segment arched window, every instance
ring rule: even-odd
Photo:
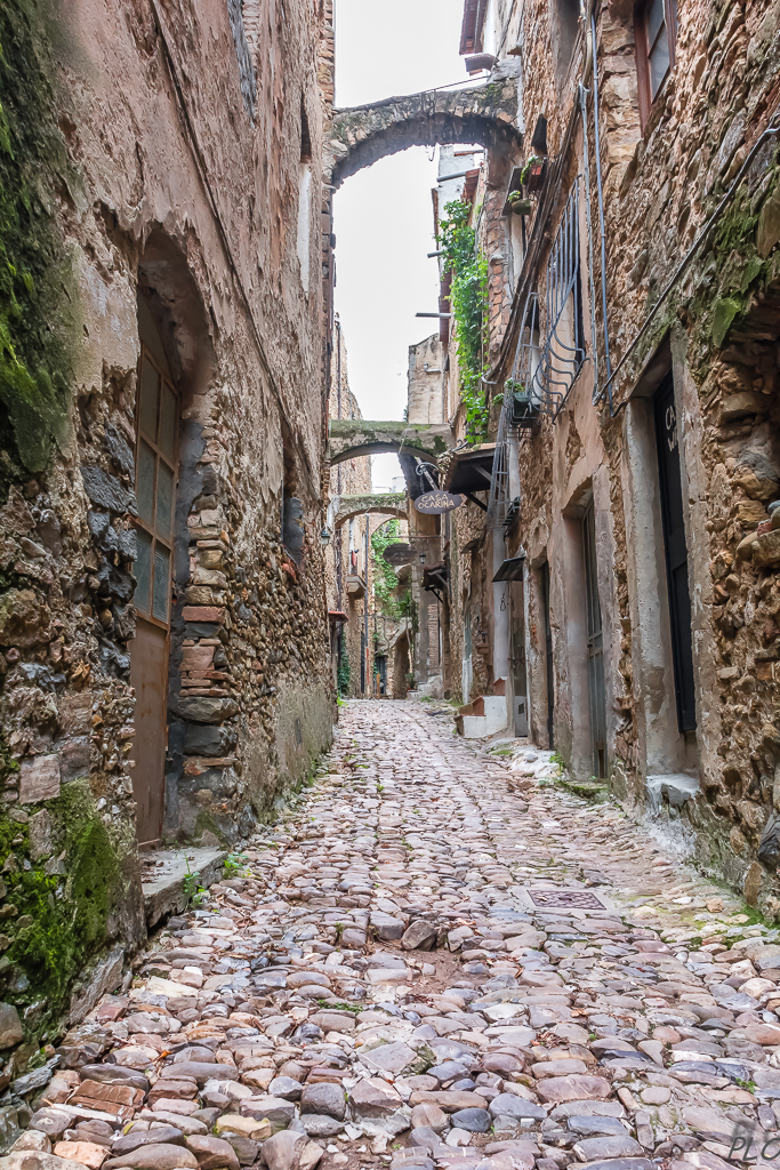
[[[676,0],[642,0],[635,9],[635,28],[641,123],[646,123],[652,105],[674,64],[677,21]]]

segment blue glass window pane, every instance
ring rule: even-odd
[[[142,361],[138,408],[139,414],[139,431],[154,441],[157,433],[157,424],[159,385],[159,376],[156,370],[146,358]]]
[[[668,40],[664,29],[649,56],[651,93],[654,98],[658,92],[669,70],[670,58]]]
[[[170,536],[172,529],[172,516],[174,485],[174,477],[172,471],[161,459],[158,464],[157,500],[156,511],[156,529],[158,533],[166,537]]]
[[[144,525],[151,528],[154,522],[154,513],[155,467],[156,457],[153,450],[142,440],[139,444],[137,466],[136,493],[139,518]]]
[[[155,548],[154,557],[154,579],[152,613],[154,617],[163,622],[168,621],[168,615],[170,588],[169,578],[170,560],[170,552],[163,546],[158,544]]]
[[[134,604],[139,613],[148,614],[150,609],[151,575],[151,551],[152,539],[150,535],[142,529],[137,530],[136,553],[133,572],[136,579],[136,586],[134,596]]]

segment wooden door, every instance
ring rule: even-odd
[[[546,560],[540,567],[541,600],[542,604],[544,625],[544,644],[546,683],[547,715],[548,749],[554,749],[554,709],[555,705],[553,644],[550,609],[550,577],[549,564]]]
[[[510,580],[511,632],[511,646],[513,681],[514,723],[514,735],[525,738],[528,734],[528,724],[525,637],[524,586],[523,577]]]
[[[586,509],[582,522],[583,553],[585,573],[587,661],[588,665],[588,684],[593,774],[600,778],[605,777],[607,773],[606,714],[603,648],[603,632],[600,599],[598,591],[594,508],[592,500]]]
[[[161,361],[154,357],[146,345],[142,345],[137,395],[136,493],[138,510],[135,579],[136,636],[131,644],[131,680],[136,692],[134,791],[137,807],[137,830],[139,845],[150,845],[159,841],[163,824],[165,759],[167,743],[167,703],[176,465],[176,443],[178,431],[178,404],[174,387]]]
[[[673,380],[670,374],[658,390],[654,399],[661,502],[661,511],[666,561],[678,725],[682,733],[693,731],[696,725],[687,547],[684,524],[681,469]]]

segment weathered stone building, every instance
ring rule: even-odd
[[[433,681],[434,613],[444,687],[542,745],[555,746],[576,776],[608,780],[624,798],[675,821],[703,856],[766,912],[780,914],[780,731],[778,724],[780,511],[767,508],[780,494],[777,321],[780,302],[777,1],[597,0],[584,11],[569,0],[465,0],[462,50],[492,70],[484,85],[412,95],[334,114],[331,0],[278,2],[19,0],[0,9],[0,698],[3,799],[0,997],[19,1009],[3,1015],[10,1076],[67,1015],[80,1019],[145,935],[139,847],[174,840],[224,846],[241,838],[328,742],[335,698],[326,610],[345,613],[336,572],[370,590],[367,542],[380,518],[404,508],[370,496],[366,469],[338,474],[343,461],[385,450],[400,451],[412,498],[421,491],[417,463],[441,461],[442,483],[467,501],[449,517],[412,517],[416,558],[408,575],[429,609],[386,638],[389,689],[400,695],[414,673]],[[373,159],[416,143],[482,143],[486,152],[445,150],[435,210],[462,194],[482,263],[473,277],[488,294],[467,402],[458,329],[443,326],[414,353],[408,422],[362,421],[345,387],[332,311],[331,189]],[[355,595],[347,637],[370,689],[376,660],[366,600]],[[330,528],[337,536],[328,596],[324,545]],[[339,508],[323,514],[329,483]]]
[[[357,697],[366,694],[368,683],[366,650],[371,588],[371,559],[369,553],[369,521],[366,509],[371,492],[371,468],[369,460],[364,457],[340,461],[330,469],[328,522],[325,535],[330,539],[325,554],[326,585],[331,631],[332,665],[336,685],[343,696]],[[328,419],[358,419],[362,417],[357,399],[349,387],[347,352],[340,320],[336,318],[331,360],[331,383]]]
[[[145,935],[138,846],[167,839],[229,844],[246,833],[288,781],[302,776],[329,739],[333,711],[320,540],[331,280],[329,198],[323,195],[323,140],[332,97],[331,5],[300,0],[279,4],[137,0],[121,5],[85,0],[62,5],[34,0],[4,6],[0,14],[1,348],[0,623],[3,914],[0,996],[19,1010],[17,1067],[65,1011],[77,1019],[91,1007],[98,984],[70,999],[73,980],[90,958],[114,948],[100,971],[103,987],[117,981],[123,955]]]
[[[440,695],[443,690],[442,673],[442,605],[446,603],[447,586],[442,547],[442,527],[447,523],[442,517],[419,512],[414,505],[415,499],[429,491],[436,475],[435,465],[423,460],[404,458],[403,462],[409,489],[409,535],[412,552],[410,564],[410,587],[415,601],[414,674],[415,687],[422,694]],[[443,424],[447,422],[443,370],[444,350],[440,331],[409,347],[407,398],[407,418],[410,423]]]
[[[778,529],[767,508],[780,494],[777,337],[780,288],[777,79],[779,66],[778,5],[598,1],[586,13],[563,0],[469,3],[464,8],[462,51],[520,59],[523,149],[490,153],[474,200],[476,228],[488,266],[490,297],[483,380],[492,401],[488,443],[454,459],[448,474],[453,491],[469,479],[464,468],[490,456],[492,473],[485,514],[470,502],[456,518],[458,540],[450,555],[454,654],[463,664],[464,700],[506,690],[510,726],[525,711],[535,742],[556,747],[576,776],[607,779],[624,798],[672,821],[704,859],[769,914],[780,912],[776,821],[780,775]],[[475,629],[485,650],[477,668]]]

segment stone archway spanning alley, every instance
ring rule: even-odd
[[[331,419],[329,425],[329,436],[326,454],[327,463],[332,467],[341,462],[361,456],[389,452],[401,453],[417,456],[423,460],[434,461],[451,446],[451,431],[448,424],[413,424],[402,421],[376,421],[361,419]]]
[[[521,139],[518,123],[518,71],[513,61],[494,71],[489,80],[482,85],[449,89],[436,89],[335,111],[330,133],[333,187],[338,187],[345,179],[382,158],[414,146],[431,146],[454,143],[477,143],[490,147],[518,144]]]
[[[351,519],[368,514],[379,515],[386,515],[396,518],[406,519],[408,511],[408,497],[406,492],[365,494],[357,495],[344,495],[333,500],[337,507],[334,524],[338,527]]]

